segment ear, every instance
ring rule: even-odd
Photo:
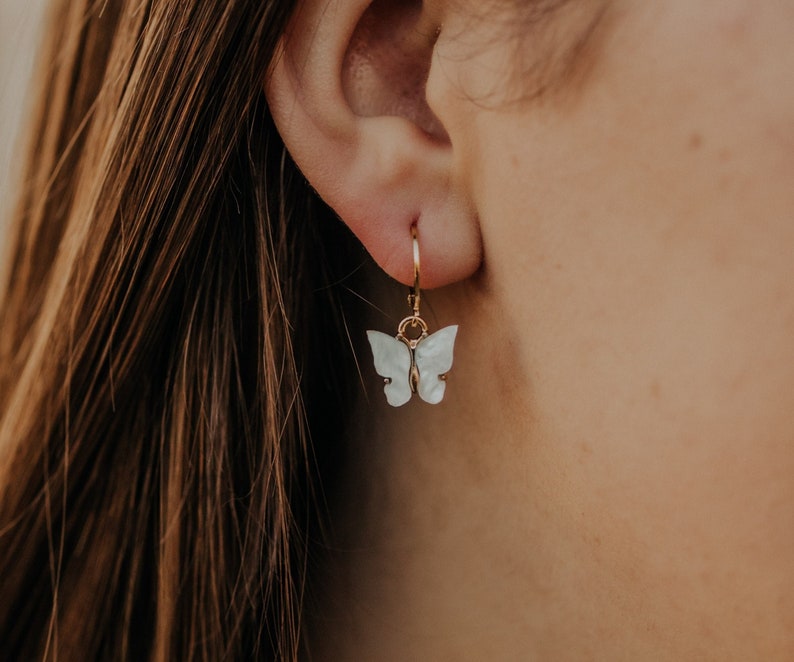
[[[416,222],[421,251],[423,287],[438,287],[467,277],[477,270],[481,261],[481,240],[477,221],[460,177],[456,175],[454,150],[444,127],[428,106],[428,80],[440,27],[439,17],[431,15],[430,2],[415,0],[303,0],[292,19],[269,72],[266,91],[273,117],[288,150],[308,181],[358,237],[376,261],[391,276],[407,285],[413,282],[411,226]]]

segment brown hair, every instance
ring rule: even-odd
[[[294,659],[298,654],[310,542],[319,535],[315,493],[318,466],[331,467],[349,396],[338,347],[335,288],[327,287],[335,256],[344,263],[355,249],[340,224],[334,222],[288,158],[270,120],[263,94],[266,71],[294,0],[56,0],[41,61],[40,92],[25,186],[15,218],[0,325],[0,638],[6,659],[144,660]]]

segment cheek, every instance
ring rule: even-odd
[[[467,144],[476,158],[469,180],[482,219],[488,269],[509,325],[521,340],[525,372],[533,379],[534,428],[527,431],[565,470],[557,488],[572,520],[605,534],[604,550],[594,562],[620,576],[626,566],[637,571],[620,581],[644,583],[660,609],[686,594],[694,606],[732,612],[773,600],[788,606],[775,617],[784,622],[794,585],[791,555],[794,550],[794,250],[794,103],[788,82],[794,51],[778,19],[759,10],[753,21],[741,24],[724,19],[716,2],[703,7],[676,1],[621,18],[589,80],[575,100],[472,114]]]
[[[615,25],[591,78],[576,98],[534,103],[523,107],[473,111],[463,143],[471,154],[469,184],[482,221],[489,271],[517,332],[527,334],[558,363],[550,378],[562,392],[609,380],[611,397],[623,392],[632,401],[657,382],[671,411],[728,411],[727,419],[766,408],[781,400],[771,396],[790,384],[794,369],[794,187],[790,186],[794,173],[794,100],[783,80],[794,61],[794,46],[779,34],[773,17],[758,18],[739,37],[714,4],[713,15],[688,3],[672,1],[666,13],[657,8],[628,15]],[[595,392],[584,401],[602,402]],[[652,405],[660,417],[662,405]]]

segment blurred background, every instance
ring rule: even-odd
[[[14,194],[19,182],[19,159],[15,157],[15,151],[22,147],[20,142],[22,121],[29,109],[27,90],[39,42],[47,0],[0,0],[0,243],[6,235],[6,217],[14,201]]]

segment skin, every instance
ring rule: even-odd
[[[330,506],[337,540],[309,626],[316,660],[791,660],[794,656],[794,166],[793,3],[749,0],[616,0],[584,3],[528,30],[537,41],[504,38],[505,26],[518,22],[508,4],[472,21],[475,4],[427,2],[443,29],[434,46],[426,91],[428,105],[448,136],[455,184],[476,213],[484,257],[477,274],[426,295],[431,330],[456,322],[461,328],[444,403],[434,408],[415,401],[396,411],[385,404],[375,375],[365,371],[369,394],[359,413],[346,488]],[[598,13],[599,19],[573,67],[547,83],[540,98],[532,72],[516,66],[518,48],[526,63],[554,51],[566,38],[573,44]]]

